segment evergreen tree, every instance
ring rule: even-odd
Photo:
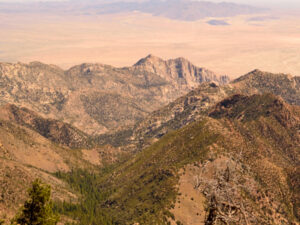
[[[59,216],[53,212],[53,204],[50,198],[51,194],[51,189],[49,185],[44,184],[38,179],[32,183],[32,187],[28,191],[29,199],[25,201],[24,205],[21,209],[19,214],[13,219],[13,224],[28,225],[56,225],[59,219]]]

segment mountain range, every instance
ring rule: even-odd
[[[300,77],[283,74],[276,74],[255,70],[232,81],[226,76],[219,76],[206,69],[197,67],[183,58],[164,60],[149,54],[131,67],[119,68],[101,64],[82,64],[65,71],[53,65],[47,65],[37,62],[26,64],[18,64],[0,63],[0,162],[0,217],[10,219],[26,196],[25,191],[31,181],[38,177],[52,186],[56,210],[62,214],[61,223],[78,222],[82,224],[183,224],[187,225],[240,224],[278,224],[299,225],[300,183],[299,179],[300,169]]]
[[[117,68],[108,65],[98,64],[82,64],[71,68],[65,71],[56,66],[43,64],[39,62],[33,62],[28,64],[16,63],[0,63],[0,104],[10,103],[26,107],[45,116],[72,124],[79,129],[89,134],[100,134],[127,125],[132,125],[139,120],[153,111],[174,100],[178,97],[197,87],[201,82],[214,81],[221,84],[227,83],[230,79],[226,76],[218,76],[214,73],[204,68],[196,67],[184,58],[173,59],[165,61],[152,55],[150,55],[138,61],[133,67]]]

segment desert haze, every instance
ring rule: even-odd
[[[296,13],[287,13],[267,11],[257,15],[238,16],[227,18],[207,18],[194,21],[188,21],[173,20],[163,17],[153,16],[149,14],[137,12],[111,14],[107,15],[64,15],[42,14],[12,14],[1,12],[0,17],[0,62],[22,62],[39,61],[49,64],[55,64],[65,69],[83,62],[98,62],[115,66],[130,66],[140,58],[151,53],[166,59],[180,57],[184,57],[190,60],[196,65],[212,69],[217,73],[236,77],[257,68],[265,71],[290,73],[296,75],[300,72],[300,15]]]

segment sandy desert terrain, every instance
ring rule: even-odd
[[[131,65],[141,58],[151,53],[164,58],[186,57],[196,65],[206,67],[220,74],[226,74],[235,78],[256,68],[272,72],[281,72],[300,75],[300,15],[289,13],[281,14],[273,12],[269,12],[265,15],[242,16],[223,19],[231,25],[225,26],[213,26],[206,23],[210,18],[192,22],[177,21],[135,12],[137,13],[93,16],[86,15],[68,16],[12,14],[0,14],[0,62],[22,62],[39,61],[58,65],[65,68],[85,62],[98,62],[122,67]]]

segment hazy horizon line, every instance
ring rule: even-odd
[[[259,7],[266,7],[274,9],[295,9],[300,8],[300,1],[298,0],[285,0],[284,2],[281,0],[252,0],[250,3],[249,0],[188,0],[191,1],[207,2],[218,3],[231,3],[247,5]],[[95,2],[95,1],[87,0],[0,0],[0,3],[32,3],[53,2],[76,2],[74,1],[80,2],[78,1],[87,2]],[[125,2],[141,2],[150,1],[148,0],[96,0],[96,1],[106,3]],[[164,1],[166,0],[162,0],[160,1]]]

